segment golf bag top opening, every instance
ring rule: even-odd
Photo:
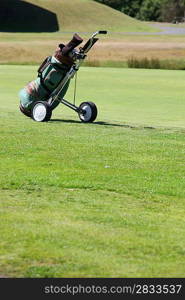
[[[73,55],[73,50],[84,41],[83,40],[76,32],[73,36],[73,37],[70,42],[67,45],[61,44],[60,43],[56,50],[54,54],[54,57],[60,62],[64,64],[65,64],[70,67],[72,66],[74,62]]]
[[[66,45],[67,46],[62,47],[62,54],[66,56],[67,55],[68,55],[70,51],[71,51],[76,47],[83,42],[83,40],[76,32],[73,36],[72,40]],[[60,45],[59,46],[60,48]]]

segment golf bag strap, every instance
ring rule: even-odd
[[[42,74],[45,69],[49,66],[51,60],[51,56],[47,56],[49,57],[45,57],[47,58],[43,61],[38,70],[38,77],[40,77],[40,80],[41,84],[45,90],[49,93],[51,93],[51,92],[44,83],[44,80]]]
[[[38,70],[38,76],[41,77],[42,72],[45,70],[50,63],[51,59],[51,56],[47,56],[49,57],[45,57],[47,58],[43,61]]]

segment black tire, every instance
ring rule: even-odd
[[[78,114],[79,114],[79,117],[81,121],[86,123],[89,122],[89,123],[94,121],[96,119],[98,111],[97,112],[97,108],[96,105],[92,102],[84,102],[80,104],[79,108],[80,110]]]
[[[52,111],[48,103],[44,101],[38,101],[36,102],[35,102],[32,108],[31,112],[31,116],[34,121],[41,122],[45,122],[49,121],[52,115]]]

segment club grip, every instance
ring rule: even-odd
[[[100,29],[99,34],[107,34],[107,33],[106,29],[105,31],[101,30]]]

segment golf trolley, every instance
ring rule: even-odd
[[[96,119],[97,115],[97,109],[96,105],[92,102],[84,102],[77,106],[75,104],[68,101],[60,97],[61,92],[66,86],[69,82],[70,79],[74,77],[82,63],[85,59],[88,52],[98,40],[95,36],[99,34],[107,34],[107,31],[98,31],[93,33],[89,40],[85,44],[84,46],[79,48],[79,50],[74,49],[70,53],[71,57],[72,57],[74,62],[65,76],[59,83],[55,89],[51,93],[46,101],[36,101],[33,105],[31,111],[31,116],[34,121],[40,122],[49,121],[52,115],[52,108],[60,103],[63,104],[76,112],[82,122],[92,122]],[[75,101],[76,87],[76,83],[75,85],[74,96]]]

